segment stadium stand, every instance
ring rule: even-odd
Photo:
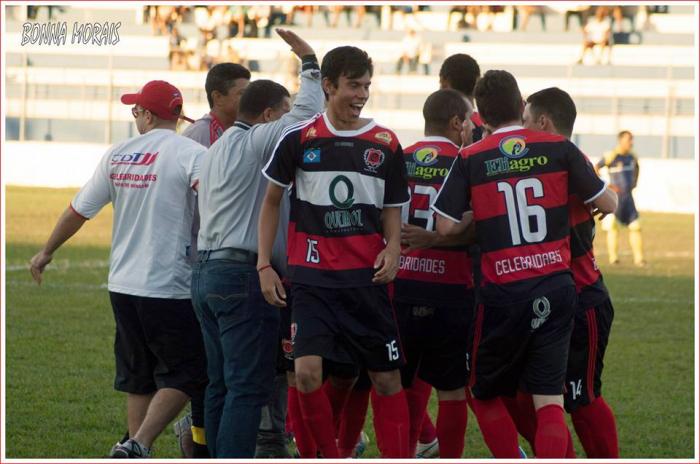
[[[407,145],[422,133],[421,105],[426,96],[437,87],[437,71],[442,60],[451,53],[469,53],[480,62],[482,69],[504,69],[516,74],[525,95],[551,85],[563,87],[575,97],[579,111],[574,140],[594,157],[603,152],[620,129],[628,129],[636,133],[639,157],[692,158],[694,147],[694,19],[692,6],[670,5],[666,14],[641,15],[630,18],[640,35],[639,43],[613,46],[612,65],[575,65],[580,49],[580,29],[575,21],[566,32],[562,13],[549,9],[545,15],[546,33],[540,30],[539,20],[533,20],[526,31],[511,31],[513,7],[494,13],[479,14],[473,28],[462,28],[447,5],[409,14],[398,9],[382,9],[377,18],[365,17],[359,28],[353,27],[354,21],[340,20],[335,28],[326,24],[321,10],[311,16],[313,27],[297,26],[321,54],[345,42],[344,37],[353,37],[353,42],[369,52],[377,66],[367,113],[394,127]],[[81,45],[49,46],[21,45],[23,7],[16,7],[7,18],[6,59],[7,140],[48,140],[64,142],[111,143],[135,132],[129,115],[118,103],[117,96],[140,82],[158,78],[177,83],[184,93],[187,115],[197,118],[208,110],[202,84],[206,71],[171,71],[169,37],[155,34],[141,6],[91,6],[87,8],[67,7],[53,14],[52,21],[80,22],[120,22],[119,43],[113,46]],[[234,37],[207,46],[212,53],[228,51],[254,69],[253,78],[271,78],[286,84],[290,74],[284,66],[290,54],[282,42],[274,39]],[[397,75],[393,72],[401,42],[407,27],[418,28],[423,41],[432,45],[430,75],[417,74]],[[186,15],[178,25],[185,49],[196,51],[200,32],[193,18]],[[48,22],[47,11],[39,9],[35,22]],[[481,17],[490,17],[490,30]],[[296,24],[305,24],[305,18],[297,17]]]

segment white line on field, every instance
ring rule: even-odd
[[[57,260],[51,263],[47,267],[48,270],[67,270],[72,268],[83,269],[92,269],[109,268],[109,260],[83,260],[73,261],[66,259],[61,260]],[[29,263],[14,263],[6,265],[6,272],[14,272],[25,271],[29,269]]]
[[[40,288],[61,289],[69,289],[92,290],[100,290],[107,289],[107,283],[103,283],[98,285],[94,284],[59,283],[47,282],[44,280],[41,285]],[[28,280],[27,281],[21,280],[6,280],[6,286],[9,291],[13,287],[38,287],[35,282]]]

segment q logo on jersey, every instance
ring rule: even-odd
[[[417,164],[421,166],[430,166],[438,162],[439,148],[432,146],[427,146],[417,150],[413,153],[413,157]]]
[[[526,146],[525,138],[520,136],[510,136],[512,137],[507,137],[501,140],[499,144],[499,149],[502,154],[509,158],[514,159],[520,158],[526,155],[529,150]]]
[[[340,209],[349,209],[354,203],[354,187],[349,178],[343,175],[339,175],[332,180],[329,187],[329,196],[331,201],[334,206]],[[340,189],[337,188],[340,183],[345,187]],[[344,200],[340,198],[344,196]]]

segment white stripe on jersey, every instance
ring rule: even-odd
[[[311,172],[297,169],[295,182],[298,199],[319,206],[327,206],[343,204],[354,205],[360,204],[373,205],[381,210],[384,206],[383,202],[384,198],[385,180],[377,177],[368,176],[355,171],[331,171]],[[352,195],[349,195],[349,188],[352,188]],[[331,197],[331,193],[335,198],[335,204]],[[347,184],[349,180],[351,187]]]

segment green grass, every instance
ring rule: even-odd
[[[56,254],[55,262],[47,269],[43,286],[34,285],[24,265],[46,239],[56,220],[76,190],[7,188],[6,239],[6,450],[8,458],[92,458],[104,456],[125,429],[125,396],[112,390],[114,370],[113,347],[114,326],[106,286],[112,215],[105,209]],[[640,269],[632,266],[625,230],[621,235],[621,266],[607,266],[603,231],[596,240],[597,252],[616,310],[603,379],[604,395],[617,416],[621,454],[625,458],[693,458],[694,437],[693,377],[694,367],[694,249],[693,216],[643,213],[645,249],[649,266]],[[465,458],[484,458],[490,456],[470,413]],[[178,457],[178,450],[170,428],[155,443],[157,458]],[[373,440],[365,456],[378,456],[370,416],[365,428]],[[576,454],[584,457],[583,450],[575,438]],[[436,404],[432,397],[431,410],[435,418]]]

